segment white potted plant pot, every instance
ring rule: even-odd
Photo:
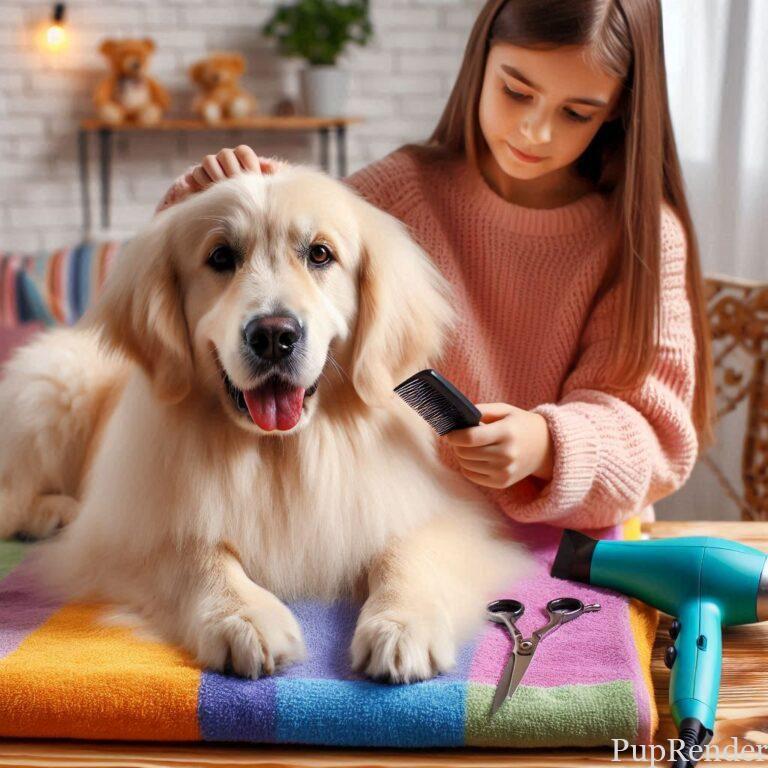
[[[300,57],[294,56],[292,57],[280,57],[278,66],[281,94],[285,97],[294,101],[297,105],[302,97],[300,91],[300,73],[305,64],[304,60]]]
[[[302,70],[301,75],[302,96],[306,114],[319,117],[336,117],[345,115],[348,86],[348,72],[334,65],[311,65]]]

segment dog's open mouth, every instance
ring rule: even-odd
[[[307,389],[296,386],[276,376],[268,378],[257,387],[246,391],[241,390],[234,385],[224,370],[220,368],[221,373],[229,396],[238,411],[245,416],[250,418],[257,426],[266,431],[280,430],[287,431],[295,427],[301,417],[304,400],[314,394],[318,385],[317,381]]]

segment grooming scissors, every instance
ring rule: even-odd
[[[524,639],[515,622],[523,615],[525,608],[521,602],[513,599],[502,599],[491,602],[487,605],[488,617],[491,621],[505,626],[513,643],[513,650],[505,666],[494,695],[491,710],[491,717],[496,713],[506,699],[510,698],[518,687],[528,668],[541,640],[560,626],[575,619],[584,613],[599,611],[601,606],[597,603],[586,605],[576,598],[563,597],[548,601],[546,608],[549,618],[547,624],[533,632],[530,638]]]

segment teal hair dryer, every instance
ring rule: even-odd
[[[683,744],[676,768],[694,765],[690,750],[693,745],[705,746],[712,737],[721,675],[722,627],[752,623],[768,619],[768,556],[760,551],[733,541],[711,537],[694,537],[631,541],[595,540],[574,530],[565,530],[551,572],[552,576],[609,588],[638,599],[674,617],[669,631],[673,642],[666,650],[665,663],[671,670],[669,693],[671,711]]]

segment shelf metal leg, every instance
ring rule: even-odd
[[[336,130],[337,160],[338,175],[341,180],[347,176],[347,154],[346,131],[346,126],[342,125],[337,125]]]
[[[99,129],[100,149],[101,200],[101,224],[103,229],[109,229],[110,225],[111,181],[112,131],[107,128]]]
[[[324,127],[319,129],[320,145],[320,162],[322,169],[326,172],[330,172],[329,147],[329,129]]]
[[[89,177],[88,156],[89,152],[88,131],[81,128],[78,134],[78,144],[79,170],[81,193],[82,225],[82,235],[84,240],[90,233],[92,221],[91,216],[91,209]]]

